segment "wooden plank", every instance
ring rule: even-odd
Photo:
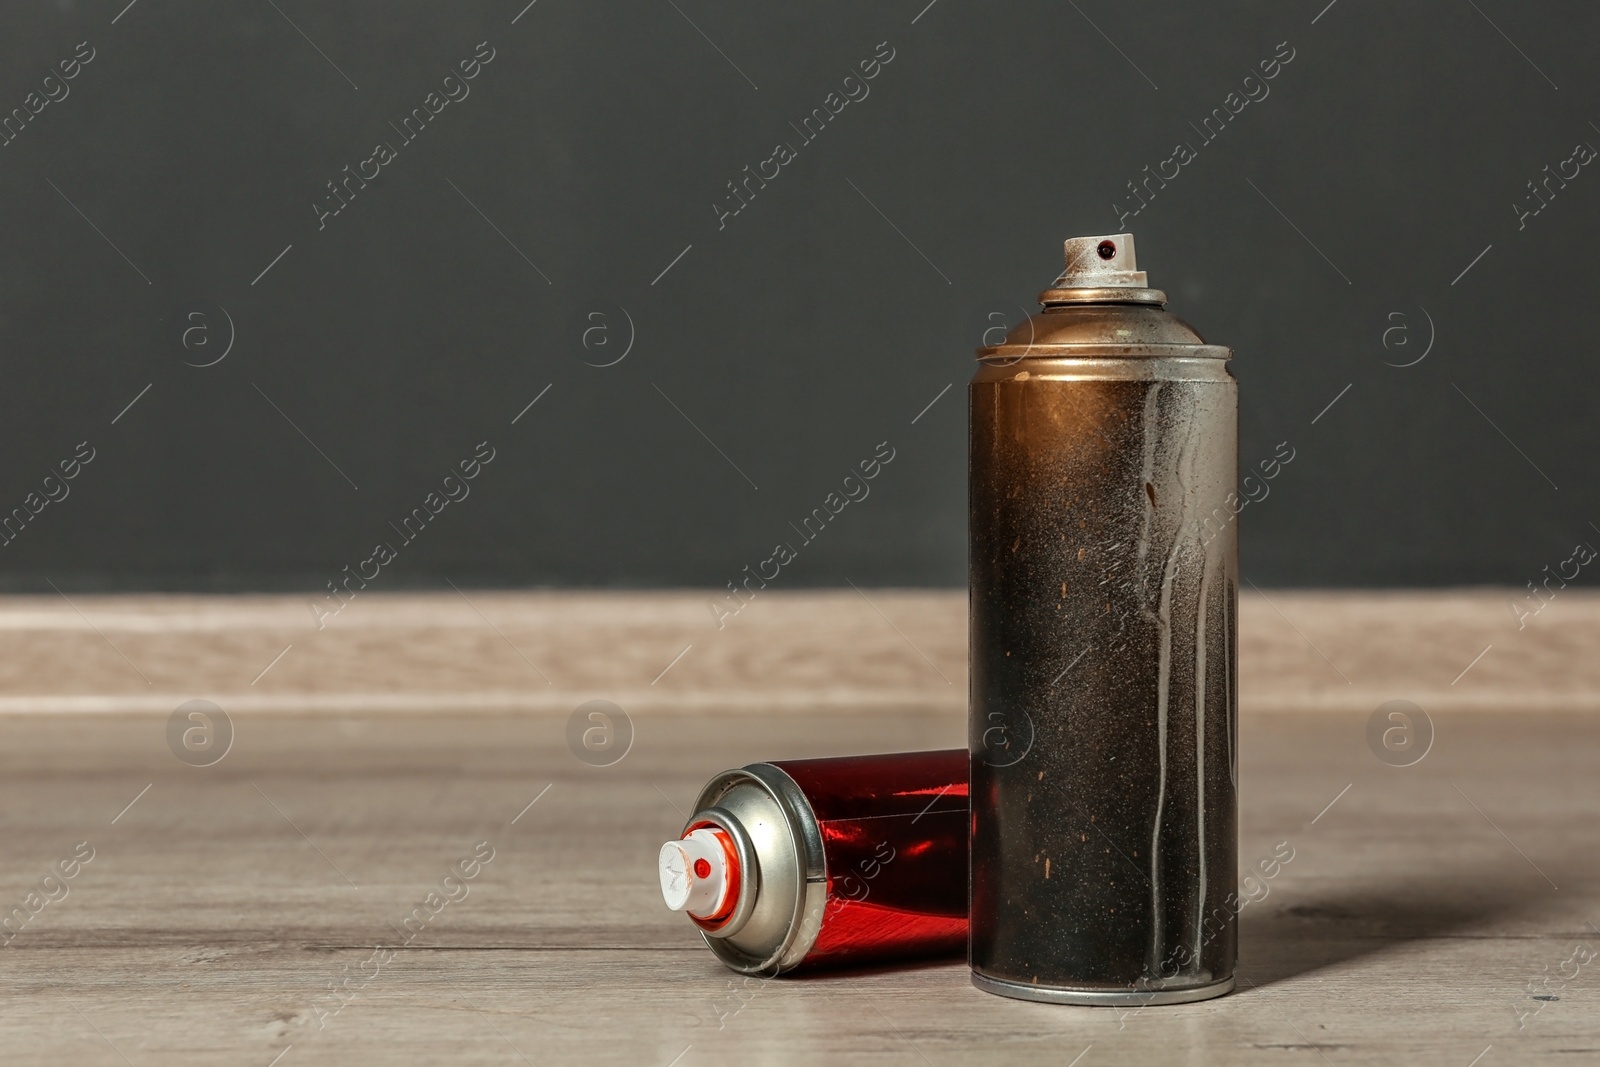
[[[0,624],[13,648],[0,677],[0,915],[53,895],[6,942],[0,1039],[13,1058],[92,1063],[504,1062],[671,1063],[830,1061],[1121,1063],[1432,1063],[1577,1062],[1597,1049],[1596,961],[1571,978],[1574,945],[1600,952],[1600,798],[1592,774],[1600,598],[1567,591],[1521,630],[1503,592],[1410,594],[1246,593],[1241,608],[1241,869],[1288,845],[1295,855],[1242,914],[1241,991],[1216,1003],[1128,1012],[1018,1004],[972,990],[959,962],[750,984],[726,972],[656,897],[652,857],[707,776],[758,759],[963,745],[965,609],[958,593],[763,593],[719,631],[702,595],[662,593],[362,597],[321,632],[294,598],[116,597],[0,601]],[[590,768],[566,749],[565,719],[577,703],[600,695],[626,707],[636,735],[616,766]],[[1424,705],[1436,731],[1432,750],[1414,767],[1389,767],[1366,747],[1368,713],[1395,696]],[[186,766],[168,747],[168,714],[195,696],[218,701],[236,729],[232,749],[213,767]],[[428,909],[451,865],[493,848],[458,901]],[[92,847],[64,888],[43,878]],[[1533,1001],[1528,982],[1544,982],[1559,1000]]]
[[[6,946],[0,1040],[16,1062],[196,1064],[459,1063],[1002,1063],[1097,1064],[1472,1063],[1563,1063],[1585,1062],[1600,1043],[1600,958],[1545,1002],[1529,1000],[1528,980],[1558,975],[1576,943],[1600,950],[1600,797],[1591,772],[1600,719],[1582,714],[1435,713],[1436,746],[1415,767],[1391,768],[1366,749],[1364,712],[1244,717],[1241,867],[1288,842],[1296,854],[1242,916],[1241,992],[1206,1004],[1125,1012],[1016,1003],[975,991],[959,962],[747,984],[719,967],[680,917],[665,912],[654,889],[653,854],[706,776],[749,760],[962,744],[960,711],[931,705],[923,711],[862,710],[762,716],[641,709],[633,749],[614,767],[587,767],[566,750],[563,715],[235,713],[235,747],[211,768],[185,766],[167,749],[164,714],[16,715],[0,719],[0,902],[19,902],[81,840],[95,856]],[[457,862],[486,840],[495,850],[467,890],[406,940],[404,922]],[[316,999],[350,975],[346,1004]],[[374,945],[396,949],[378,968]]]
[[[965,593],[951,591],[761,592],[719,629],[708,593],[492,593],[467,590],[465,596],[361,594],[319,631],[304,597],[97,597],[0,599],[0,625],[14,654],[0,662],[0,713],[169,711],[186,699],[208,698],[235,712],[567,711],[583,700],[602,695],[636,711],[810,713],[818,709],[963,709],[966,689]],[[1433,710],[1593,711],[1600,688],[1600,658],[1586,654],[1600,642],[1600,594],[1565,589],[1521,628],[1511,604],[1527,600],[1508,590],[1384,593],[1262,592],[1245,587],[1239,608],[1241,706],[1248,711],[1368,710],[1389,699],[1406,698]]]

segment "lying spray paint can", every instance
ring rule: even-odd
[[[1206,344],[1191,327],[1164,310],[1165,298],[1136,267],[1131,234],[1066,240],[1066,271],[1039,297],[1044,310],[977,355],[981,364],[970,386],[971,930],[969,957],[976,986],[1008,997],[1081,1004],[1162,1004],[1207,999],[1233,989],[1236,954],[1236,531],[1228,501],[1236,479],[1237,395],[1227,348]]]
[[[717,957],[734,971],[771,976],[801,968],[860,964],[960,952],[967,940],[967,751],[952,750],[750,764],[718,775],[703,788],[680,839],[663,844],[659,856],[660,884],[669,908],[687,913]]]

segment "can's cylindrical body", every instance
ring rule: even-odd
[[[1131,237],[1077,239],[1128,251],[1121,282],[1070,277],[1074,242],[1068,241],[1069,272],[1041,296],[1045,311],[1010,332],[1005,344],[979,350],[980,366],[970,386],[971,805],[970,957],[975,985],[1003,995],[1072,1003],[1175,1003],[1220,995],[1232,988],[1236,953],[1236,522],[1236,389],[1225,348],[1210,345],[1162,307],[1166,298],[1133,273]]]
[[[967,936],[968,752],[957,750],[758,763],[717,775],[703,788],[683,835],[708,827],[727,836],[738,885],[722,914],[708,919],[689,914],[718,958],[736,971],[771,975],[803,968],[863,964],[939,954],[960,954]]]

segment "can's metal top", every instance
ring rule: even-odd
[[[804,792],[782,769],[770,764],[753,764],[717,775],[703,788],[680,841],[663,847],[662,884],[668,906],[676,909],[676,869],[669,851],[686,845],[696,833],[706,829],[728,846],[725,871],[736,884],[714,905],[718,910],[710,920],[690,906],[684,908],[701,931],[709,947],[728,966],[743,973],[780,973],[798,964],[811,949],[819,933],[828,886],[820,830]],[[719,871],[713,863],[705,878],[714,879]]]
[[[1232,353],[1224,346],[1209,345],[1189,324],[1165,310],[1166,292],[1148,287],[1146,272],[1138,271],[1133,234],[1073,237],[1064,241],[1064,268],[1051,287],[1038,296],[1044,310],[1011,328],[1003,342],[978,349],[978,359],[1008,365],[1022,358],[1175,358],[1228,360]]]

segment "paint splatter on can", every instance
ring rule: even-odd
[[[1044,309],[977,354],[981,364],[970,386],[971,934],[969,957],[976,986],[1008,997],[1081,1004],[1161,1004],[1207,999],[1233,989],[1236,952],[1236,521],[1237,391],[1226,347],[1211,345],[1164,308],[1166,297],[1136,267],[1131,234],[1068,239],[1065,272],[1039,297]]]

